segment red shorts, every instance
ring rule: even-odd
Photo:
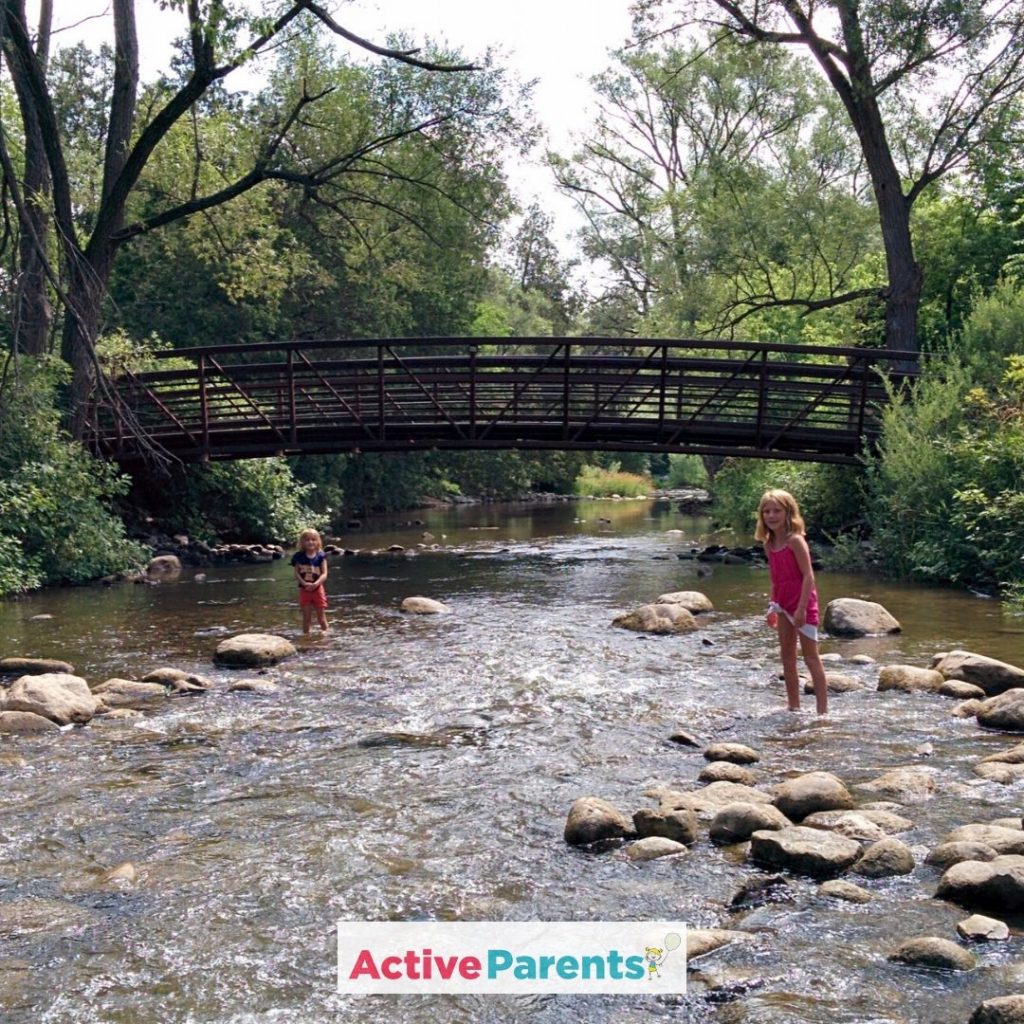
[[[299,590],[299,604],[300,608],[327,609],[327,597],[323,585],[318,585],[314,590],[302,589]]]

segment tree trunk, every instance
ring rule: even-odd
[[[68,417],[68,427],[77,440],[86,440],[90,426],[90,411],[95,380],[95,345],[99,333],[103,302],[113,265],[113,249],[98,265],[82,256],[71,260],[67,290],[67,305],[62,342],[62,358],[72,367],[72,376]]]
[[[15,350],[31,356],[41,356],[48,350],[52,315],[48,292],[46,245],[49,237],[50,175],[39,120],[33,117],[24,119],[25,140],[22,201],[19,213],[18,265],[14,335]],[[52,0],[41,0],[35,52],[41,67],[45,68],[48,61],[52,16]],[[5,52],[20,101],[27,97],[26,71],[23,65],[23,55],[14,47],[7,46]]]

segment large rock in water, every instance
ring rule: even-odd
[[[132,707],[146,704],[154,700],[165,700],[168,694],[167,688],[161,684],[135,681],[119,678],[111,678],[96,687],[93,692],[102,698],[104,703],[111,707]]]
[[[685,855],[689,852],[686,846],[681,843],[663,836],[648,836],[638,840],[627,847],[625,853],[626,858],[633,861],[645,861],[657,859],[667,856]]]
[[[906,940],[889,956],[890,960],[914,966],[959,971],[969,971],[975,969],[977,961],[974,955],[952,941],[944,938],[927,936]]]
[[[1024,688],[1015,688],[981,702],[977,710],[977,721],[982,727],[1011,732],[1024,732]]]
[[[935,896],[971,908],[989,908],[1002,914],[1024,912],[1024,856],[1006,853],[987,862],[977,861],[963,861],[952,866],[942,875]]]
[[[886,837],[874,843],[866,849],[854,868],[855,873],[868,878],[881,878],[909,874],[914,870],[915,864],[913,854],[908,846],[895,837]]]
[[[840,598],[829,602],[825,610],[823,623],[825,631],[833,635],[842,636],[860,636],[874,634],[884,634],[902,631],[899,622],[879,603],[850,598]]]
[[[792,820],[799,820],[814,812],[832,810],[848,810],[854,806],[852,797],[841,780],[831,773],[823,772],[811,772],[786,781],[775,787],[772,802],[782,813]]]
[[[793,824],[776,808],[769,804],[754,804],[746,802],[736,802],[725,805],[715,816],[710,825],[709,836],[713,843],[730,844],[746,841],[755,832],[765,830],[778,830],[789,827]]]
[[[74,669],[71,664],[60,660],[44,658],[18,657],[7,657],[0,660],[0,675],[10,676],[53,674],[74,674]]]
[[[1024,831],[988,823],[972,823],[955,828],[942,840],[943,844],[958,842],[971,842],[984,844],[994,850],[998,854],[1015,854],[1024,856]]]
[[[757,863],[772,867],[781,867],[797,873],[819,878],[827,878],[840,874],[853,865],[861,856],[861,846],[858,842],[821,830],[799,826],[791,826],[777,831],[761,830],[751,834],[750,856]]]
[[[669,604],[680,605],[692,614],[704,613],[713,611],[713,605],[709,598],[701,592],[691,591],[682,591],[663,594],[657,598],[656,604]]]
[[[403,599],[400,608],[404,613],[425,615],[434,614],[443,614],[451,611],[450,607],[436,600],[420,596],[414,596]]]
[[[0,711],[0,735],[32,735],[50,732],[60,732],[60,728],[56,722],[37,714],[23,711]]]
[[[936,692],[943,684],[944,678],[940,672],[907,665],[886,665],[880,669],[877,687],[878,691],[897,690],[905,692],[913,692],[917,691]]]
[[[648,793],[660,800],[660,810],[667,811],[691,808],[700,820],[710,820],[723,808],[729,804],[739,802],[758,804],[768,804],[772,801],[770,795],[753,787],[727,781],[716,781],[700,789],[685,792],[672,790],[652,791]]]
[[[855,788],[880,794],[905,804],[923,803],[934,795],[935,783],[933,776],[928,772],[915,768],[907,767],[894,769],[870,781],[856,784]]]
[[[50,673],[39,675],[23,676],[16,680],[3,696],[0,711],[23,711],[36,714],[62,725],[88,722],[100,707],[101,701],[91,693],[85,679],[66,673]]]
[[[606,800],[596,797],[583,797],[575,800],[570,809],[564,831],[564,842],[573,845],[584,845],[607,839],[620,838],[634,835],[634,824],[613,804]]]
[[[662,837],[684,844],[692,844],[697,838],[698,825],[696,815],[692,809],[686,808],[674,811],[664,811],[648,808],[643,808],[633,813],[633,822],[636,833],[640,838],[653,837]]]
[[[151,578],[177,578],[182,573],[182,565],[177,555],[163,554],[151,559],[146,568],[146,574]]]
[[[740,743],[720,742],[709,745],[703,752],[703,756],[710,761],[726,761],[741,765],[756,763],[761,759],[761,755],[750,747]]]
[[[961,680],[981,687],[988,696],[995,696],[1015,687],[1024,687],[1024,669],[985,656],[962,650],[955,650],[935,657],[931,667],[941,673],[946,679]]]
[[[658,634],[670,634],[691,631],[697,629],[698,625],[693,615],[684,606],[677,604],[648,604],[616,617],[613,621],[613,625],[634,631]]]
[[[1024,994],[1011,994],[993,998],[985,1001],[977,1006],[969,1020],[968,1024],[1024,1024]]]
[[[296,653],[296,649],[292,643],[285,638],[269,634],[247,633],[226,639],[219,644],[213,657],[217,664],[228,667],[256,667],[275,664],[285,658]]]
[[[967,861],[990,861],[1000,854],[983,842],[962,840],[962,841],[943,842],[933,848],[925,858],[925,863],[944,871],[955,864]]]

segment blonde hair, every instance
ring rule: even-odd
[[[315,540],[319,551],[323,549],[323,544],[321,536],[317,530],[309,528],[304,530],[299,534],[297,542],[297,548],[301,550],[306,540],[311,539]]]
[[[770,489],[763,493],[758,506],[755,539],[763,542],[769,539],[775,539],[764,521],[763,508],[767,502],[774,502],[782,507],[786,515],[786,533],[803,535],[805,531],[805,525],[797,501],[789,492],[779,489]]]

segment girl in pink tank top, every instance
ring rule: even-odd
[[[768,622],[778,632],[789,710],[797,711],[800,705],[800,689],[797,662],[797,641],[813,682],[818,714],[827,714],[827,687],[824,670],[817,648],[818,602],[809,549],[804,535],[805,526],[796,501],[787,491],[774,489],[765,492],[760,501],[755,537],[763,542],[769,564],[771,588]]]

